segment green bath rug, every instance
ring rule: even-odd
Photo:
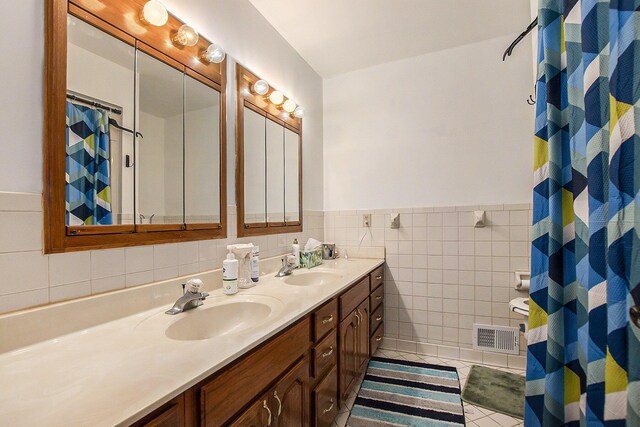
[[[467,378],[465,386],[462,394],[462,398],[465,402],[497,412],[517,418],[523,419],[524,415],[525,389],[525,377],[521,375],[501,371],[497,369],[488,368],[483,366],[473,365]]]

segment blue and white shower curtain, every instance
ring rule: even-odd
[[[80,105],[67,101],[66,106],[66,225],[112,225],[110,174],[110,154],[109,119],[108,112],[104,110]]]
[[[540,0],[539,19],[539,63],[535,134],[534,210],[530,312],[528,344],[525,426],[593,425],[622,426],[640,426],[640,329],[631,324],[629,310],[640,301],[640,0]]]

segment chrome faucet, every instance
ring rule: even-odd
[[[282,259],[282,267],[276,275],[276,277],[282,277],[286,276],[291,275],[293,270],[297,267],[296,258],[292,255],[287,255],[286,257]]]
[[[166,314],[173,315],[195,308],[203,304],[203,302],[210,294],[206,292],[200,292],[200,288],[202,287],[202,281],[199,279],[190,279],[183,287],[187,287],[183,294],[175,303],[173,307],[165,312]]]

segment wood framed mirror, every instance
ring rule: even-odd
[[[236,134],[236,194],[238,213],[238,237],[297,232],[301,232],[303,228],[302,201],[302,119],[269,101],[269,96],[275,90],[271,87],[263,96],[255,92],[254,85],[260,78],[241,65],[236,64],[237,89]]]
[[[203,54],[212,43],[200,36],[195,45],[181,45],[176,36],[184,23],[169,13],[165,24],[155,27],[141,18],[145,0],[48,0],[45,4],[44,225],[45,253],[186,241],[226,237],[226,59],[217,63],[205,60]]]

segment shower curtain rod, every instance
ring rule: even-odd
[[[87,104],[91,106],[101,108],[105,110],[109,111],[115,114],[121,115],[123,110],[106,105],[75,95],[71,94],[67,94],[67,99],[75,100]]]

